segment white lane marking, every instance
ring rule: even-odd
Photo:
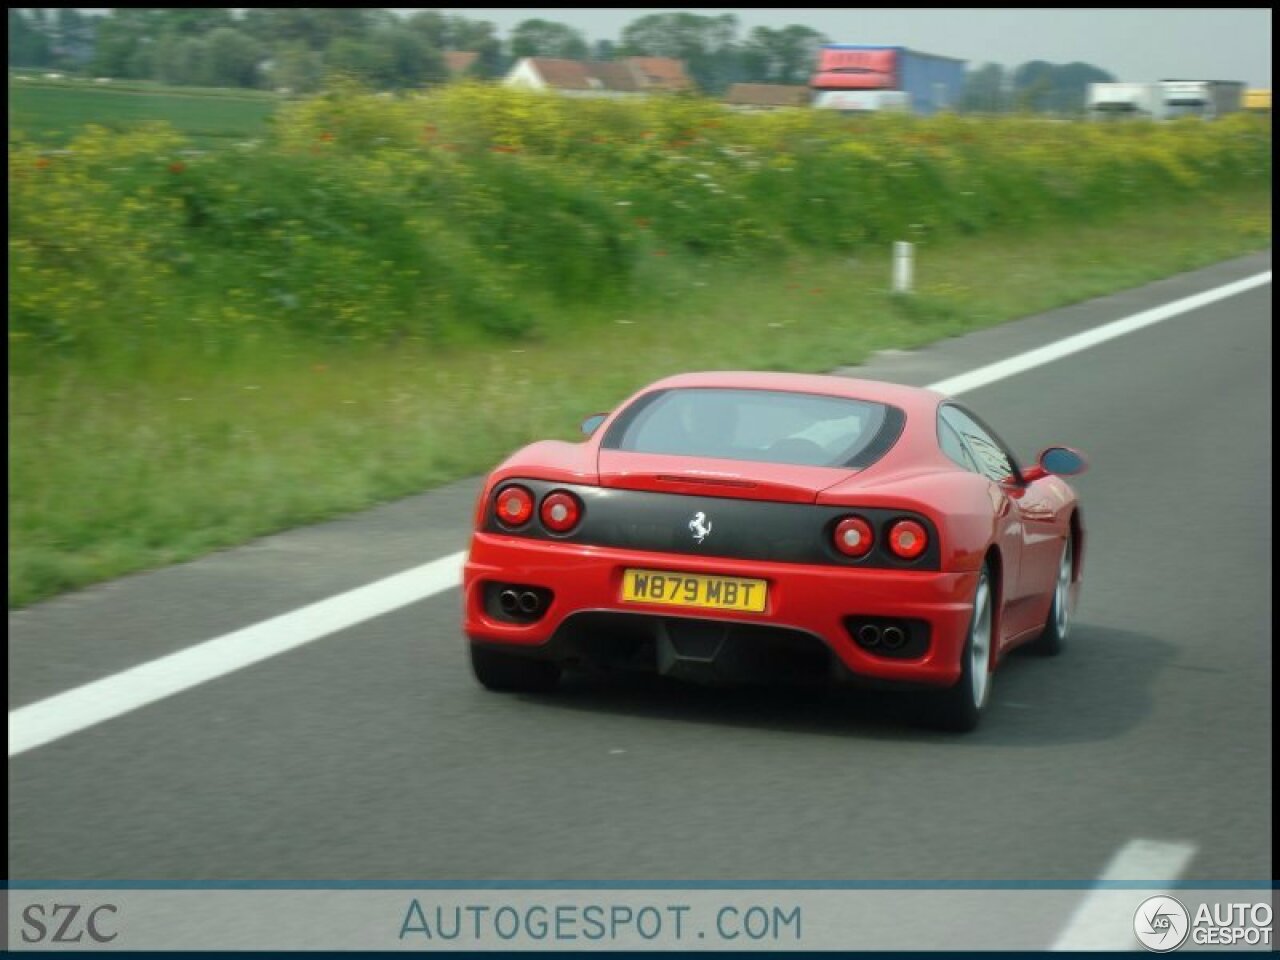
[[[1052,950],[1137,950],[1140,945],[1134,934],[1133,921],[1135,911],[1146,898],[1165,891],[1165,887],[1180,876],[1195,853],[1197,847],[1189,843],[1134,839],[1116,852],[1099,878],[1098,885],[1085,896],[1052,946]],[[1111,889],[1107,884],[1143,884],[1142,889]]]
[[[208,641],[9,712],[9,758],[322,637],[359,622],[459,586],[464,553],[458,553]],[[1142,312],[965,374],[929,385],[928,389],[952,395],[978,388],[1143,327],[1270,282],[1270,270],[1245,279]]]
[[[449,590],[459,583],[466,552],[459,552],[184,649],[9,712],[8,753],[10,758],[84,729],[422,599]]]
[[[932,384],[927,388],[944,394],[957,395],[1015,375],[1086,349],[1109,340],[1271,282],[1271,270],[1247,278],[1138,313],[1074,335],[1047,345],[948,379]]]

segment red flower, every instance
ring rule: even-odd
[[[655,250],[653,253],[654,256],[665,257],[668,253],[664,250]]]
[[[48,169],[51,165],[51,160],[47,157],[42,156],[36,160],[35,165],[36,169]]]
[[[649,218],[639,217],[634,220],[636,226],[642,229],[646,229],[650,226],[650,222]]]
[[[326,142],[331,142],[334,138],[333,134],[329,131],[325,131],[321,133],[319,140]]]
[[[175,161],[169,165],[168,169],[171,174],[182,174],[186,169],[186,165],[181,161]]]

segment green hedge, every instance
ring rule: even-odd
[[[195,154],[169,127],[118,134],[93,128],[57,155],[20,143],[10,146],[10,341],[21,363],[52,349],[83,352],[186,341],[211,348],[281,333],[331,340],[459,339],[535,334],[539,317],[559,311],[577,318],[622,299],[648,294],[653,258],[754,261],[801,248],[852,252],[902,238],[922,242],[1009,226],[1100,221],[1125,209],[1270,183],[1270,118],[1237,115],[1215,122],[1090,124],[1033,117],[844,117],[812,109],[736,115],[707,100],[671,98],[629,102],[558,98],[480,85],[454,85],[417,98],[393,99],[346,89],[280,108],[270,142]]]

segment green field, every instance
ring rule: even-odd
[[[165,121],[190,139],[196,148],[209,148],[228,143],[264,138],[269,131],[269,122],[280,101],[273,95],[251,91],[174,89],[154,85],[132,84],[126,88],[98,86],[86,80],[50,81],[26,81],[10,79],[8,93],[10,143],[17,133],[33,142],[52,147],[63,147],[88,124],[96,124],[117,132],[133,129],[149,121]]]

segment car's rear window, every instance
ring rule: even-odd
[[[703,388],[685,388],[657,391],[642,396],[612,424],[602,443],[605,448],[643,453],[707,457],[798,465],[862,467],[879,458],[893,445],[901,431],[906,416],[897,408],[874,402],[819,395],[770,390]]]

